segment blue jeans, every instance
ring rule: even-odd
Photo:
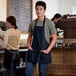
[[[33,74],[34,67],[37,65],[30,62],[27,62],[25,72],[25,76],[32,76]],[[47,64],[39,63],[39,76],[46,76],[47,68]]]

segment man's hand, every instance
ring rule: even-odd
[[[29,45],[28,44],[28,49],[32,51],[33,51],[32,47]]]
[[[47,50],[42,50],[40,51],[46,54],[47,54],[51,51]]]

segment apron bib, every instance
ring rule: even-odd
[[[27,61],[34,63],[38,63],[36,62],[41,63],[45,63],[46,64],[51,62],[51,54],[50,53],[46,54],[40,51],[46,49],[47,49],[49,45],[45,37],[44,27],[45,23],[45,17],[43,21],[43,26],[36,26],[37,24],[37,20],[36,20],[34,29],[34,33],[32,45],[33,51],[28,50],[27,57]]]

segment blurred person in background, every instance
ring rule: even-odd
[[[62,20],[62,15],[58,13],[56,13],[51,20],[54,22],[55,25],[61,18]]]
[[[62,19],[62,15],[60,13],[56,13],[51,20],[55,25],[57,32],[57,38],[63,38],[63,37],[58,35],[62,32],[64,31],[62,30],[61,29],[57,27],[57,23]]]
[[[8,16],[6,20],[6,24],[8,28],[5,32],[4,34],[3,41],[3,48],[5,49],[4,58],[4,67],[6,68],[8,75],[9,76],[16,76],[16,67],[19,63],[19,51],[18,53],[19,47],[20,33],[21,33],[19,29],[17,27],[16,22],[16,18],[13,16]]]

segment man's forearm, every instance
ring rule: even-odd
[[[47,49],[48,51],[52,51],[51,50],[54,46],[56,42],[57,38],[57,37],[58,36],[54,35],[51,42],[50,43],[48,48]]]

